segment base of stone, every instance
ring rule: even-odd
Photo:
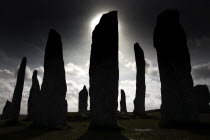
[[[206,126],[206,124],[201,123],[198,121],[192,121],[182,122],[178,121],[160,120],[159,125],[160,128],[166,128],[171,129],[169,128],[174,129],[192,129],[205,128]]]
[[[6,120],[5,124],[8,126],[15,126],[20,124],[19,120]]]
[[[102,128],[104,129],[88,129],[83,135],[78,138],[78,140],[111,140],[109,139],[116,140],[130,140],[122,134],[123,128],[118,129],[114,129],[108,128],[106,129]]]
[[[39,125],[38,125],[34,123],[32,123],[31,126],[33,128],[41,129],[54,130],[65,130],[71,128],[68,124],[59,125],[53,126]]]
[[[121,131],[122,129],[118,124],[112,125],[94,125],[90,123],[88,130],[92,130],[103,131],[110,131],[108,130],[115,131]]]

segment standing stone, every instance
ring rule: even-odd
[[[207,85],[196,85],[194,88],[195,97],[199,112],[210,112],[210,93],[208,88]]]
[[[90,103],[91,119],[90,128],[103,127],[107,127],[109,128],[117,126],[117,120],[116,115],[118,104],[118,82],[119,78],[118,59],[118,26],[117,11],[113,11],[103,15],[99,23],[95,28],[92,35],[92,44],[91,49],[90,66],[89,70],[90,82]]]
[[[24,84],[25,75],[25,71],[26,67],[27,59],[24,57],[21,62],[18,73],[17,74],[17,79],[12,100],[11,108],[9,112],[10,112],[9,115],[9,119],[7,119],[11,122],[17,122],[19,118],[20,110],[22,95]]]
[[[85,85],[83,88],[79,93],[79,98],[78,102],[79,100],[78,106],[79,104],[79,112],[86,112],[87,111],[87,107],[88,105],[87,106],[88,98],[88,92]]]
[[[37,78],[37,71],[36,69],[33,73],[32,80],[32,85],[30,91],[28,102],[28,118],[29,120],[33,120],[34,119],[36,114],[37,114],[38,110],[37,106],[39,106],[36,104],[39,104],[40,94],[40,89],[39,82]]]
[[[134,101],[134,109],[133,113],[136,115],[145,115],[145,93],[146,89],[145,80],[145,62],[144,53],[142,49],[141,48],[138,43],[135,43],[134,46],[135,57],[136,63],[137,72],[136,79],[136,95]]]
[[[120,107],[120,111],[123,112],[127,113],[126,99],[126,96],[124,90],[121,89],[121,96]]]
[[[40,127],[55,128],[66,125],[67,103],[67,101],[65,100],[67,88],[66,84],[65,73],[63,57],[62,44],[60,35],[54,30],[52,28],[49,33],[47,44],[45,51],[44,68],[44,74],[43,81],[41,89],[41,101],[39,107],[40,111],[39,111],[38,115],[34,121],[35,125]]]
[[[3,109],[2,115],[1,116],[1,120],[7,120],[9,118],[9,114],[11,107],[12,102],[11,104],[11,102],[7,100],[5,105]]]
[[[161,85],[161,93],[162,97],[161,112],[161,116],[162,120],[169,121],[186,122],[190,122],[199,120],[199,116],[194,98],[193,91],[193,80],[191,75],[191,71],[190,56],[188,49],[186,36],[184,31],[182,27],[179,22],[179,12],[176,10],[167,10],[160,14],[157,19],[157,23],[154,32],[154,46],[157,52],[158,61],[160,77]]]

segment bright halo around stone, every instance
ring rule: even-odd
[[[103,14],[104,13],[99,13],[101,14],[98,14],[91,20],[90,25],[92,31],[93,31],[95,27],[99,22]]]

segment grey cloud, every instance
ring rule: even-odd
[[[15,78],[14,77],[14,73],[9,70],[5,69],[1,70],[0,68],[0,78],[7,79]]]
[[[144,97],[149,98],[151,96],[150,93],[146,93],[146,96]]]
[[[195,49],[206,49],[206,48],[210,49],[210,37],[204,36],[202,36],[202,37],[194,39],[192,39],[190,40],[189,38],[188,42],[189,48],[194,50]]]
[[[201,64],[193,66],[192,71],[192,75],[195,80],[204,79],[209,79],[210,77],[210,63],[205,63],[207,64]]]
[[[6,101],[7,100],[3,97],[0,97],[0,104],[4,104]]]
[[[81,90],[83,85],[78,85],[78,83],[76,83],[72,80],[67,80],[67,93],[66,98],[68,101],[68,109],[70,112],[74,111],[78,111],[78,94],[80,90]]]
[[[87,70],[84,69],[80,66],[76,65],[73,63],[69,63],[65,65],[65,70],[67,75],[73,76],[79,78],[87,78],[88,74]]]

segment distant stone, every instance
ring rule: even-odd
[[[37,71],[36,69],[33,73],[32,80],[32,85],[30,91],[28,102],[28,118],[29,120],[33,120],[38,112],[39,107],[38,109],[37,105],[38,106],[37,104],[39,104],[39,100],[41,97],[40,93],[40,89],[39,82],[37,78]]]
[[[134,109],[133,113],[136,115],[145,115],[145,94],[146,90],[145,79],[145,62],[144,53],[142,49],[138,43],[135,43],[134,46],[135,57],[136,63],[136,68],[137,72],[136,79],[136,95],[134,101]]]
[[[117,119],[116,115],[118,104],[118,83],[119,79],[118,58],[118,26],[117,11],[112,11],[102,16],[99,23],[95,28],[92,35],[92,44],[91,49],[90,66],[89,70],[90,82],[90,90],[89,88],[90,96],[90,103],[91,119],[90,128],[96,128],[100,127],[105,128],[113,128],[117,127]]]
[[[41,96],[40,100],[38,116],[34,119],[34,125],[40,127],[55,128],[66,125],[67,105],[67,101],[65,100],[67,88],[66,83],[64,64],[63,58],[63,54],[61,38],[59,34],[54,30],[51,29],[49,33],[47,44],[45,51],[44,68],[44,74],[43,81],[41,89]]]
[[[126,113],[127,112],[126,99],[125,91],[121,89],[121,96],[120,107],[120,111]]]
[[[5,105],[3,109],[2,115],[1,116],[1,120],[5,120],[9,119],[9,114],[11,107],[12,102],[11,104],[11,102],[7,100]]]
[[[11,122],[17,122],[19,118],[20,113],[20,109],[22,97],[23,87],[24,87],[25,71],[26,67],[27,59],[24,57],[21,62],[17,75],[17,79],[16,84],[14,91],[13,98],[12,97],[12,102],[11,106],[8,120]]]
[[[208,88],[207,85],[196,85],[194,88],[196,102],[198,106],[199,112],[203,113],[206,112],[210,112],[210,93]]]
[[[78,102],[79,100],[78,106],[79,104],[79,112],[86,112],[87,110],[88,103],[87,105],[88,99],[88,92],[86,88],[86,86],[82,87],[84,88],[79,92],[79,98]]]
[[[180,123],[199,121],[199,113],[196,107],[196,103],[194,99],[195,99],[193,92],[193,80],[191,74],[190,54],[188,49],[186,36],[184,30],[179,22],[179,12],[176,10],[166,10],[158,16],[156,26],[154,32],[154,46],[157,52],[158,61],[160,77],[161,85],[161,95],[162,99],[161,110],[161,119],[167,121],[171,121],[182,122]]]

